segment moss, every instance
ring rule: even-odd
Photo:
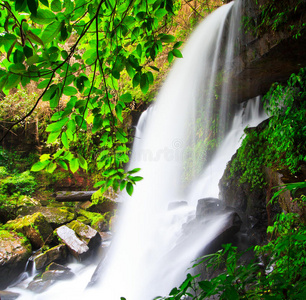
[[[90,220],[90,226],[99,231],[104,231],[104,229],[109,227],[109,221],[111,216],[112,215],[108,212],[104,214],[89,212],[81,209],[78,213],[81,216],[85,217]]]

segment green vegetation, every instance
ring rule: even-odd
[[[293,174],[299,171],[300,164],[306,161],[306,148],[305,144],[306,128],[306,120],[305,116],[306,106],[306,73],[305,69],[301,69],[297,75],[293,74],[290,78],[285,86],[278,84],[273,85],[270,90],[263,99],[267,113],[272,116],[269,120],[267,125],[260,129],[248,129],[231,167],[231,173],[233,177],[237,170],[241,170],[242,174],[240,179],[240,183],[249,182],[253,188],[262,186],[264,182],[263,168],[264,166],[279,170],[287,170]]]
[[[267,245],[261,246],[256,246],[253,250],[249,249],[248,251],[254,251],[254,258],[251,262],[247,263],[243,260],[243,253],[237,251],[237,248],[229,244],[224,245],[224,249],[210,255],[205,256],[201,258],[194,264],[193,268],[203,267],[206,272],[218,270],[218,275],[212,278],[205,280],[201,280],[199,275],[194,275],[188,274],[186,279],[179,288],[175,288],[171,291],[169,296],[164,298],[158,297],[155,299],[168,299],[174,300],[185,299],[188,295],[188,299],[208,299],[212,296],[218,296],[218,299],[293,299],[305,299],[306,291],[306,275],[305,268],[306,264],[305,260],[306,250],[306,228],[305,224],[301,224],[297,215],[293,214],[285,214],[281,213],[278,217],[273,226],[268,227],[268,231],[274,238]]]

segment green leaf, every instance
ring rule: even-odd
[[[47,165],[46,170],[48,173],[53,173],[57,166],[57,164],[52,162],[51,162]]]
[[[128,171],[128,174],[133,174],[138,172],[142,169],[140,168],[136,168],[130,171]]]
[[[48,7],[49,7],[49,4],[48,0],[39,0],[42,4]]]
[[[103,120],[102,116],[101,114],[97,114],[94,118],[93,123],[92,133],[95,133],[102,128]]]
[[[9,44],[9,45],[13,44],[13,42],[17,40],[17,37],[15,35],[7,33],[3,34],[5,35],[0,35],[0,47],[1,45],[5,45]]]
[[[149,88],[149,81],[147,75],[148,74],[142,74],[141,77],[140,83],[140,87],[143,93],[146,94],[148,92]]]
[[[134,190],[133,185],[131,182],[127,182],[126,186],[126,190],[129,195],[132,196],[133,192],[133,188]]]
[[[65,88],[64,86],[63,93],[64,95],[68,96],[72,96],[77,94],[77,89],[71,86],[66,86]]]
[[[133,84],[133,88],[137,87],[138,86],[140,82],[141,76],[139,72],[137,72],[133,78],[133,82],[132,80]]]
[[[56,132],[51,132],[48,137],[47,142],[47,144],[51,144],[56,141],[56,140],[59,136],[61,132],[62,131],[58,131]]]
[[[173,60],[174,56],[172,51],[171,50],[168,54],[168,61],[170,64]]]
[[[37,0],[27,0],[28,7],[30,11],[33,15],[36,15],[37,13],[38,4]]]
[[[126,186],[127,182],[123,180],[120,182],[120,191],[122,191]]]
[[[25,0],[15,0],[15,10],[17,11],[21,11],[25,9],[26,7],[27,1]]]
[[[68,171],[68,167],[66,163],[62,160],[58,160],[57,162],[64,170]]]
[[[129,103],[133,101],[132,97],[130,93],[126,93],[120,96],[120,100],[121,100],[126,103]]]
[[[27,34],[30,39],[35,42],[43,46],[44,46],[44,42],[36,35],[31,31],[28,31]]]
[[[60,12],[62,8],[61,9],[61,4],[60,0],[53,0],[51,3],[51,7],[52,11],[56,12]]]
[[[39,89],[43,89],[47,87],[49,82],[50,82],[50,79],[47,79],[42,81],[38,84],[37,88]]]
[[[79,154],[78,155],[79,163],[82,169],[83,168],[84,170],[88,170],[86,169],[88,168],[87,161],[83,158],[84,157]]]
[[[25,66],[21,63],[16,63],[18,64],[11,65],[9,68],[10,71],[14,73],[22,73],[26,70]]]
[[[140,176],[134,176],[136,177],[131,177],[133,181],[138,182],[136,181],[140,181],[144,178]]]
[[[70,170],[73,172],[71,173],[75,173],[79,168],[79,160],[76,158],[72,158],[69,162]]]
[[[21,78],[22,77],[16,74],[9,74],[8,79],[6,82],[5,87],[5,88],[9,90],[10,89],[16,87],[20,82]]]
[[[45,24],[49,24],[54,21],[55,21],[56,15],[52,12],[50,10],[38,9],[37,13],[36,15],[32,14],[30,16],[33,21],[34,22],[38,24],[45,25]]]
[[[175,41],[175,37],[172,35],[164,34],[160,34],[160,36],[159,36],[161,41],[165,43],[170,43]]]
[[[33,49],[29,47],[26,45],[23,47],[23,52],[27,59],[28,58],[30,57],[33,56]]]
[[[69,120],[69,118],[65,118],[61,120],[54,123],[48,125],[46,129],[46,132],[55,132],[61,130],[64,125],[66,125],[66,124]]]
[[[48,43],[54,40],[54,39],[58,34],[60,32],[61,26],[61,22],[58,21],[54,21],[46,27],[42,35],[42,38],[41,38],[44,43]]]
[[[52,84],[44,95],[42,99],[44,101],[49,101],[53,98],[55,97],[58,92],[58,86],[54,84],[53,85]]]
[[[176,44],[172,47],[174,48],[178,48],[184,43],[182,41],[175,43]]]
[[[45,161],[40,162],[42,161],[40,161],[36,163],[31,167],[31,171],[36,172],[37,172],[43,169],[48,165],[50,161],[49,160],[45,160]]]
[[[67,136],[66,132],[63,132],[61,136],[61,140],[63,144],[66,149],[69,149],[69,145]]]
[[[168,13],[166,9],[162,8],[160,9],[158,9],[155,13],[156,17],[161,18],[163,17]]]
[[[183,56],[180,50],[176,49],[173,49],[172,52],[175,57],[179,58],[183,58]]]

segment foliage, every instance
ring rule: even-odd
[[[304,142],[306,134],[306,120],[305,116],[306,110],[306,88],[305,84],[306,80],[306,74],[305,69],[301,69],[298,75],[292,74],[286,86],[279,84],[275,84],[265,96],[263,99],[267,113],[272,116],[269,120],[268,125],[262,128],[248,130],[237,153],[237,157],[233,160],[231,172],[232,177],[237,170],[241,170],[242,174],[240,179],[240,183],[249,182],[253,188],[257,186],[261,186],[264,182],[262,168],[265,166],[277,169],[283,169],[287,168],[292,174],[296,173],[299,169],[301,162],[306,161],[306,147]]]
[[[1,183],[0,192],[1,194],[12,195],[16,193],[19,193],[23,195],[31,195],[35,190],[36,183],[35,179],[30,173],[30,171],[24,171],[26,172],[18,173],[14,174],[10,176],[8,176],[0,181]]]
[[[287,214],[281,213],[274,225],[268,228],[268,232],[272,234],[275,238],[266,245],[255,247],[255,259],[246,264],[242,260],[243,253],[237,251],[237,248],[228,244],[224,246],[224,249],[212,254],[202,257],[193,267],[204,265],[206,270],[219,270],[219,275],[207,280],[199,280],[199,275],[194,275],[188,274],[186,279],[179,288],[174,288],[170,293],[168,297],[158,297],[155,299],[169,299],[173,300],[186,299],[187,295],[191,299],[210,299],[211,296],[218,296],[218,299],[305,299],[306,291],[306,274],[305,270],[306,238],[306,225],[299,223],[297,216],[293,214]]]
[[[246,31],[250,31],[256,36],[261,36],[265,33],[270,30],[274,31],[283,30],[288,30],[294,38],[298,38],[302,35],[302,31],[306,29],[306,23],[303,23],[299,11],[303,11],[305,8],[305,0],[268,0],[263,2],[263,4],[259,4],[259,0],[256,0],[256,4],[260,12],[258,19],[254,22],[253,18],[248,16],[244,16],[243,22]]]
[[[139,87],[145,95],[153,83],[154,77],[153,72],[159,71],[152,63],[167,44],[171,44],[169,62],[174,57],[182,57],[179,48],[182,43],[176,43],[173,36],[163,32],[163,28],[167,23],[168,18],[175,14],[175,6],[173,0],[154,0],[150,1],[136,0],[127,1],[101,0],[76,0],[31,1],[22,0],[1,2],[1,11],[0,24],[6,31],[0,35],[0,50],[6,54],[6,58],[2,60],[0,72],[0,88],[5,92],[20,85],[24,87],[35,81],[40,94],[32,108],[24,117],[30,116],[40,101],[48,101],[54,113],[46,130],[49,134],[47,143],[52,143],[58,138],[62,145],[56,153],[43,155],[33,167],[33,172],[45,169],[51,173],[59,166],[75,173],[80,167],[86,170],[88,165],[84,157],[70,148],[70,144],[78,142],[78,133],[90,131],[94,133],[102,129],[99,147],[103,150],[96,160],[99,169],[103,169],[103,175],[106,179],[101,185],[103,191],[112,185],[116,190],[120,185],[124,187],[129,182],[122,166],[127,162],[128,142],[127,133],[118,126],[123,121],[122,113],[129,110],[128,106],[133,100],[132,95],[128,93],[121,94],[122,81],[129,77],[133,84],[133,88]],[[59,110],[60,104],[63,109]]]

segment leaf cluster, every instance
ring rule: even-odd
[[[131,93],[121,93],[122,82],[129,78],[134,88],[139,87],[145,95],[154,81],[154,73],[159,71],[152,63],[165,47],[171,45],[168,60],[172,61],[173,57],[182,57],[180,50],[181,43],[176,41],[172,35],[163,32],[167,19],[175,14],[175,7],[172,0],[132,0],[128,1],[102,0],[51,0],[19,0],[2,2],[1,7],[0,25],[6,30],[0,35],[0,49],[7,57],[1,61],[0,78],[0,88],[6,93],[12,88],[20,86],[25,87],[32,82],[36,82],[39,95],[32,108],[19,120],[14,123],[9,129],[31,115],[40,101],[48,102],[53,112],[50,123],[46,129],[49,145],[56,142],[61,145],[55,154],[44,154],[31,170],[38,171],[44,169],[48,172],[52,172],[58,167],[75,172],[80,168],[88,169],[87,158],[75,151],[73,145],[79,142],[79,133],[102,131],[99,146],[101,151],[96,160],[98,168],[103,170],[103,175],[106,179],[104,183],[97,184],[105,191],[110,185],[116,189],[120,186],[129,186],[136,181],[123,171],[123,165],[127,163],[129,148],[125,145],[129,142],[128,133],[119,126],[123,121],[123,113],[129,110],[129,105],[133,100]]]

